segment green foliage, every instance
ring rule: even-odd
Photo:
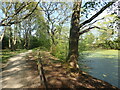
[[[19,38],[19,40],[18,40],[16,45],[17,47],[15,48],[21,49],[25,49],[24,46],[25,41],[24,38]]]
[[[9,46],[9,37],[6,35],[5,35],[2,41],[2,49],[7,49]]]
[[[67,60],[66,59],[68,49],[67,45],[68,47],[68,43],[64,42],[59,42],[59,44],[56,44],[58,45],[53,48],[54,50],[54,52],[52,54],[56,57],[63,61]]]
[[[79,46],[79,50],[80,52],[88,50],[91,50],[92,48],[93,43],[95,39],[95,36],[90,32],[88,33],[84,36],[81,36],[80,39]]]
[[[12,42],[14,42],[16,37],[16,41],[15,47],[18,49],[32,49],[38,47],[43,47],[49,50],[50,46],[51,46],[50,43],[49,35],[48,35],[47,31],[49,28],[49,27],[46,22],[45,23],[44,17],[42,12],[40,12],[41,8],[40,7],[36,7],[38,8],[28,17],[26,18],[28,19],[23,20],[21,23],[13,25],[12,27],[10,26],[12,29],[12,36],[11,34]],[[8,48],[9,46],[9,37],[10,37],[9,33],[9,29],[7,29],[5,33],[5,37],[3,39],[2,44],[3,48]],[[24,8],[24,10],[30,11],[31,12],[36,4],[36,2],[33,2],[31,3]],[[20,14],[21,16],[22,12],[19,13],[19,14],[15,16],[15,20],[18,20]],[[18,7],[19,7],[20,4],[21,6],[21,3],[19,3],[15,6]],[[13,13],[15,10],[15,8],[13,7],[10,8],[13,9]]]
[[[99,43],[99,45],[98,46],[104,49],[113,49],[120,50],[119,44],[119,40],[118,39],[111,41],[112,40],[107,40],[103,43]]]
[[[62,27],[62,30],[60,26],[56,26],[56,29],[60,29],[58,30],[58,34],[57,32],[55,37],[56,45],[52,45],[51,50],[52,54],[56,57],[60,59],[61,61],[65,62],[67,54],[68,54],[68,33],[69,35],[68,30],[69,30],[68,27]]]
[[[45,35],[43,39],[43,37],[39,38],[34,36],[32,36],[30,40],[31,44],[30,42],[30,49],[32,49],[38,47],[44,47],[48,49],[50,49],[50,40],[45,38]]]
[[[119,49],[118,43],[116,38],[115,40],[116,37],[117,39],[117,32],[118,32],[116,28],[115,30],[116,24],[117,26],[116,22],[117,16],[113,14],[109,14],[105,16],[103,17],[105,17],[104,21],[100,22],[97,22],[97,25],[102,28],[104,28],[99,30],[98,29],[99,35],[96,39],[95,45],[96,44],[99,48],[108,49]],[[104,29],[106,30],[103,30]]]

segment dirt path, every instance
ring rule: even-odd
[[[31,71],[30,66],[25,58],[25,56],[32,52],[32,50],[27,51],[29,52],[21,53],[19,54],[9,59],[9,60],[6,67],[1,71],[3,72],[0,72],[1,75],[2,73],[2,88],[22,88],[33,85],[34,84],[33,80],[34,81],[33,77],[34,77],[33,73]],[[40,80],[37,78],[36,78],[36,79]]]

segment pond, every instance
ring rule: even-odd
[[[80,66],[81,64],[82,70],[86,72],[92,76],[105,81],[115,86],[120,88],[120,85],[118,85],[118,67],[120,71],[120,65],[119,67],[120,63],[118,66],[118,50],[99,50],[97,51],[87,51],[83,52],[84,58],[80,60],[79,61]]]

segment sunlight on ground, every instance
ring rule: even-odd
[[[22,52],[28,51],[24,49],[18,49],[15,51],[11,51],[7,49],[3,49],[0,51],[1,53],[0,58],[3,58],[1,59],[0,60],[0,62],[4,63],[8,63],[7,62],[9,58],[14,56]]]

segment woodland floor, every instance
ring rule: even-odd
[[[41,51],[41,54],[44,68],[45,76],[47,80],[48,87],[51,88],[55,88],[53,89],[60,88],[70,88],[75,90],[77,88],[88,89],[92,89],[92,88],[96,89],[103,88],[113,89],[117,89],[117,88],[113,86],[108,83],[101,80],[95,78],[91,76],[86,73],[81,71],[80,74],[74,73],[70,73],[69,70],[65,64],[61,64],[57,59],[58,58],[53,57],[49,52]],[[2,86],[3,90],[5,90],[5,88],[35,88],[39,90],[40,90],[44,87],[40,86],[40,80],[37,67],[37,56],[36,58],[37,53],[32,53],[32,51],[29,51],[25,53],[22,53],[9,59],[9,61],[5,67],[3,67],[2,74]]]

